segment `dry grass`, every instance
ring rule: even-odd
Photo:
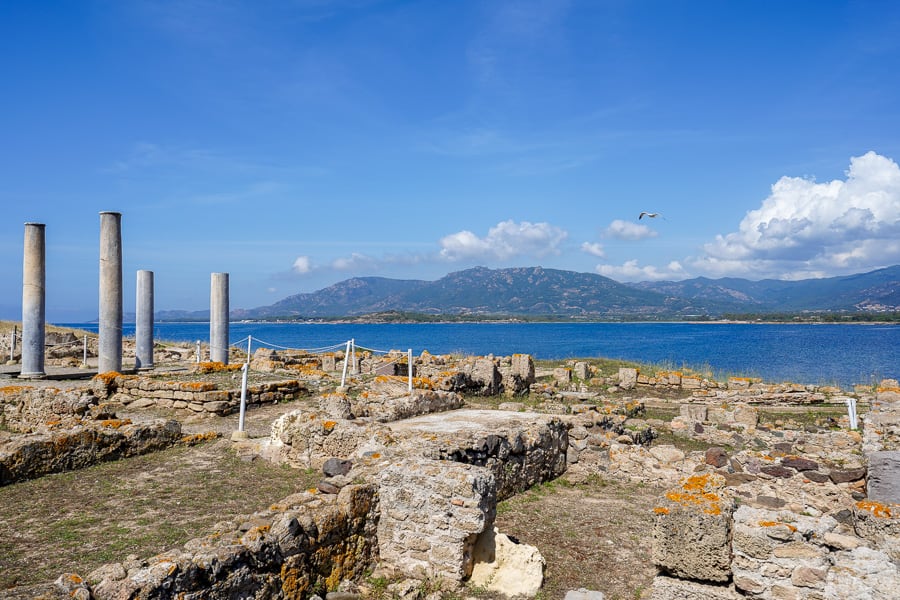
[[[78,471],[59,474],[0,488],[0,590],[10,587],[51,581],[64,572],[75,572],[84,575],[102,564],[123,560],[129,554],[147,557],[181,545],[192,538],[206,535],[218,521],[264,509],[274,501],[311,486],[317,480],[316,475],[259,460],[244,461],[233,452],[230,442],[221,440],[192,447],[178,447],[152,454],[104,464]]]

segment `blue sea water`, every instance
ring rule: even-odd
[[[412,350],[415,355],[426,349],[433,354],[506,355],[525,353],[540,359],[586,358],[599,357],[666,365],[672,368],[710,369],[716,377],[735,375],[761,377],[764,381],[838,385],[846,389],[854,385],[876,383],[883,378],[900,378],[900,325],[879,324],[626,323],[466,323],[424,324],[328,324],[235,322],[230,325],[230,343],[236,343],[252,335],[253,350],[261,346],[312,349],[341,345],[353,337],[357,346],[378,350]],[[209,323],[155,323],[155,338],[174,341],[209,341]],[[66,324],[95,332],[97,324]],[[123,335],[134,335],[134,324],[124,324]]]

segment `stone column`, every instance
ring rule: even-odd
[[[211,273],[210,309],[210,360],[214,362],[220,362],[228,365],[229,311],[229,273]]]
[[[25,223],[23,274],[22,318],[22,353],[20,378],[44,378],[45,341],[45,225],[38,223]]]
[[[121,212],[101,212],[100,249],[99,316],[99,344],[98,373],[122,370],[122,332],[123,310],[121,234]]]
[[[136,344],[135,369],[150,369],[154,368],[153,351],[154,309],[154,275],[152,271],[146,270],[138,270],[136,288],[136,323],[135,334]]]

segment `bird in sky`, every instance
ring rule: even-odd
[[[639,220],[646,216],[650,218],[655,218],[661,215],[658,214],[660,213],[646,212],[642,211],[639,216]]]

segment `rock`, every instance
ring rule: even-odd
[[[866,475],[866,467],[858,467],[860,468],[846,469],[831,469],[828,475],[833,483],[847,483],[863,479]]]
[[[869,455],[869,462],[867,486],[867,494],[870,499],[883,503],[900,504],[900,451],[896,450],[874,452]]]
[[[353,463],[351,460],[344,460],[334,457],[325,461],[322,469],[324,474],[328,477],[333,477],[339,475],[346,475],[352,469]]]
[[[652,561],[667,573],[675,576],[720,583],[727,582],[731,577],[731,553],[730,549],[732,501],[726,494],[725,481],[722,476],[714,474],[693,476],[684,479],[680,486],[667,492],[661,506],[654,510],[656,517],[653,534]]]
[[[637,370],[633,368],[623,368],[619,368],[618,375],[619,380],[618,385],[621,389],[628,390],[632,389],[636,386],[637,380]]]
[[[657,575],[654,579],[651,589],[650,600],[738,600],[745,597],[736,592],[733,585],[724,586],[718,585],[708,585],[698,582],[673,578],[663,575]]]
[[[760,467],[760,472],[767,474],[774,477],[785,478],[790,478],[795,475],[796,471],[792,470],[780,465],[768,465]]]
[[[471,576],[469,580],[470,584],[511,597],[525,596],[532,597],[536,595],[543,582],[544,559],[535,547],[515,542],[506,535],[494,529],[479,536],[473,552],[474,563]]]
[[[724,449],[720,447],[710,447],[705,454],[705,463],[712,466],[719,468],[726,466],[728,463],[728,456]]]
[[[796,456],[786,456],[781,459],[781,464],[786,467],[791,468],[797,471],[817,471],[819,466],[817,462],[804,458]]]
[[[317,484],[317,488],[321,493],[328,494],[337,494],[341,491],[339,487],[329,482],[325,481],[321,481]]]

